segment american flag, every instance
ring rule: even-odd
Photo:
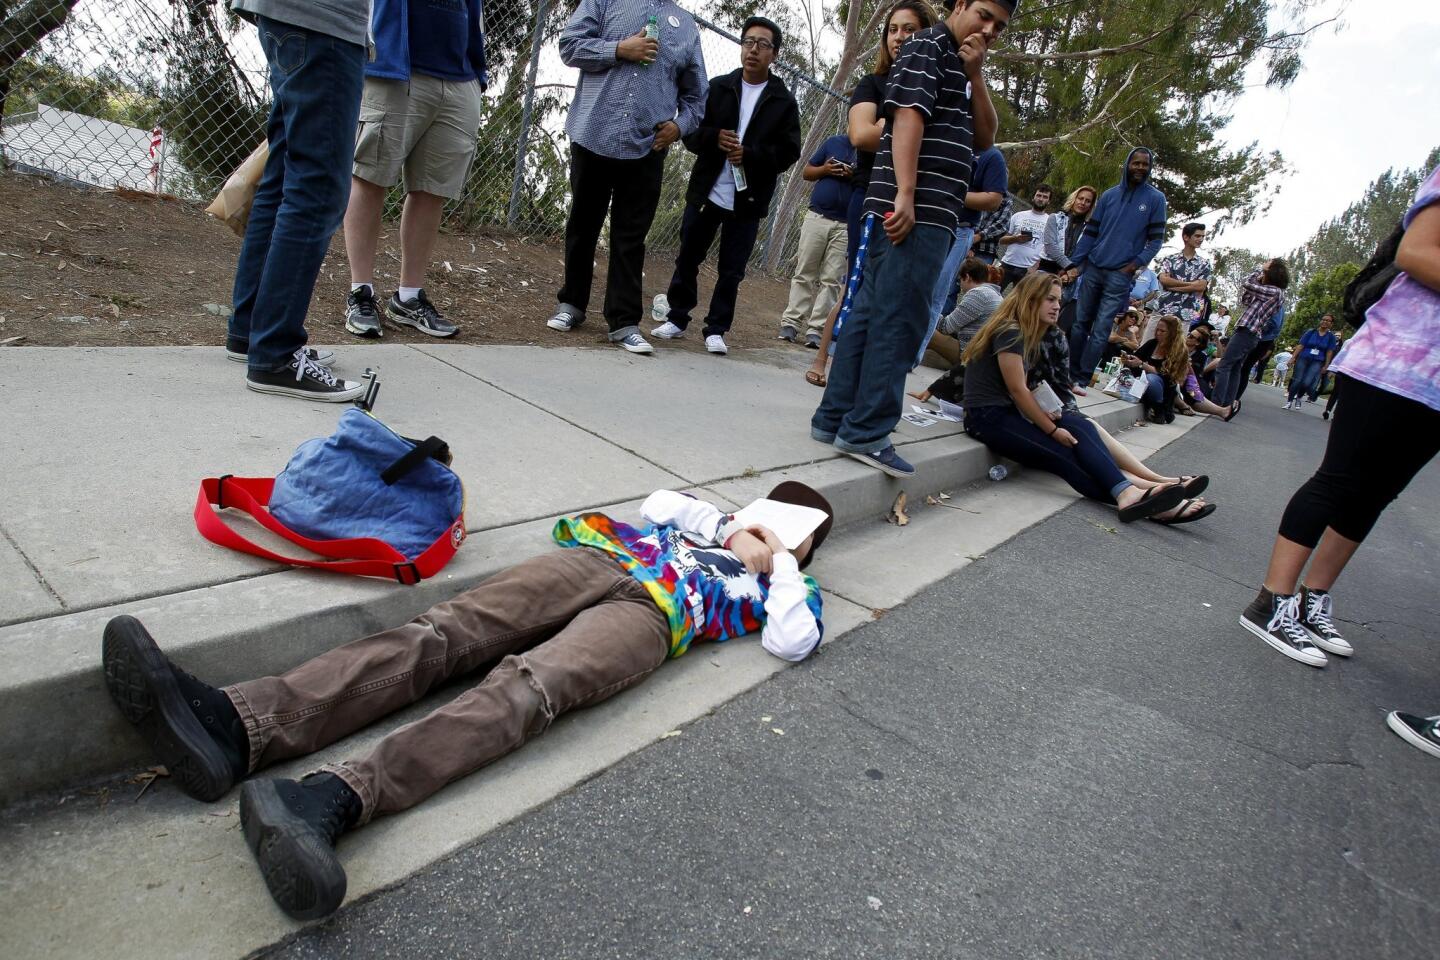
[[[149,175],[153,188],[157,193],[159,190],[159,172],[161,149],[163,141],[163,129],[156,125],[152,130],[150,136],[150,142],[148,154],[151,160]]]

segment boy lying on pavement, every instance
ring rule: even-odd
[[[513,751],[567,711],[595,704],[637,683],[695,642],[721,642],[759,629],[763,648],[784,660],[801,661],[818,647],[822,635],[820,590],[802,571],[830,531],[834,513],[819,492],[789,480],[773,489],[767,499],[818,509],[814,528],[792,551],[766,526],[748,527],[706,502],[672,491],[655,491],[641,507],[645,526],[635,528],[595,512],[558,520],[552,535],[562,547],[513,566],[394,629],[347,643],[279,675],[216,689],[173,665],[134,617],[115,617],[104,630],[103,659],[107,688],[125,717],[137,727],[186,794],[213,802],[260,768],[318,750],[417,700],[454,677],[483,671],[482,682],[426,716],[394,730],[364,756],[325,767],[298,780],[253,778],[241,786],[240,812],[244,835],[276,904],[298,920],[319,918],[336,910],[345,897],[346,877],[333,848],[338,837],[380,815],[406,810],[455,780]]]

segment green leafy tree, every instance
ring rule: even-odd
[[[1293,343],[1307,331],[1317,326],[1322,316],[1330,313],[1336,320],[1336,332],[1345,337],[1349,333],[1342,320],[1343,295],[1345,288],[1361,269],[1361,263],[1345,262],[1315,273],[1300,286],[1289,311],[1280,335],[1281,342]]]
[[[1351,204],[1340,214],[1323,224],[1308,241],[1290,255],[1295,274],[1301,282],[1347,262],[1362,264],[1370,259],[1376,248],[1394,229],[1411,203],[1420,183],[1440,162],[1440,146],[1428,155],[1423,164],[1417,168],[1397,170],[1392,167],[1369,184],[1360,198]]]

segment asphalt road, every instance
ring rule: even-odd
[[[1440,463],[1432,463],[1384,518],[1335,593],[1358,655],[1320,671],[1285,660],[1235,624],[1258,583],[1283,504],[1318,461],[1327,429],[1315,407],[1285,413],[1276,394],[1251,388],[1249,409],[1232,424],[1206,423],[1156,458],[1164,470],[1210,473],[1220,512],[1205,523],[1172,529],[1146,524],[1116,530],[1112,512],[1080,502],[817,656],[407,882],[358,902],[269,952],[270,957],[479,956],[490,958],[908,957],[1435,958],[1440,947],[1440,763],[1405,745],[1382,724],[1387,709],[1440,712],[1440,650],[1431,641],[1440,546]]]

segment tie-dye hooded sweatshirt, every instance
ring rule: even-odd
[[[684,654],[694,640],[720,642],[760,629],[763,648],[790,662],[802,660],[818,647],[822,634],[820,590],[815,580],[801,573],[793,556],[784,553],[773,557],[771,574],[749,574],[738,556],[721,546],[723,529],[732,518],[710,504],[670,490],[654,492],[641,507],[645,526],[636,528],[599,513],[586,513],[559,519],[551,535],[563,547],[583,546],[606,552],[646,589],[670,622],[672,658]]]

